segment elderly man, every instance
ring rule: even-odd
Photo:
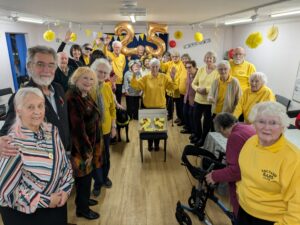
[[[68,55],[64,52],[59,52],[58,54],[57,52],[58,62],[58,66],[55,72],[55,75],[54,82],[61,84],[65,92],[68,88],[68,83],[69,79],[72,75],[75,70],[73,67],[68,65],[68,61],[69,61]]]
[[[255,66],[249,62],[245,60],[245,51],[242,47],[238,47],[234,49],[234,51],[233,60],[230,60],[230,68],[231,66],[230,75],[231,75],[239,80],[242,91],[243,92],[248,88],[250,87],[249,79],[250,75],[254,73],[256,70]]]
[[[265,74],[261,72],[256,72],[251,75],[249,79],[250,83],[250,87],[245,90],[242,95],[238,102],[238,103],[233,113],[233,114],[237,119],[242,113],[243,115],[246,123],[250,123],[248,118],[252,108],[254,105],[260,102],[271,101],[275,101],[275,97],[271,89],[265,85],[267,82],[267,78]]]
[[[105,40],[105,44],[104,53],[107,57],[111,59],[112,63],[113,70],[117,77],[116,84],[116,92],[115,90],[116,98],[118,103],[121,104],[122,90],[123,75],[126,63],[126,59],[124,55],[121,52],[122,47],[122,43],[119,41],[114,41],[112,44],[113,52],[110,52],[108,49],[109,40]]]
[[[67,106],[64,96],[64,92],[61,86],[54,82],[52,83],[57,65],[57,59],[56,52],[51,48],[44,46],[36,46],[28,49],[27,60],[27,70],[31,78],[26,87],[36,87],[40,88],[43,93],[45,97],[46,111],[46,117],[47,121],[53,124],[58,128],[61,139],[66,150],[68,151],[70,147],[70,137],[68,117]],[[15,119],[14,100],[14,94],[9,101],[9,107],[5,123],[2,128],[0,132],[0,153],[6,155],[12,154],[16,153],[16,149],[12,146],[9,145],[10,139],[7,135],[8,132]]]

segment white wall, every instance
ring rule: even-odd
[[[246,48],[247,60],[253,63],[258,71],[264,72],[268,77],[268,86],[273,90],[275,94],[279,94],[291,99],[293,94],[294,84],[300,60],[300,43],[299,39],[300,35],[300,19],[295,19],[293,20],[277,20],[272,22],[258,23],[249,25],[237,26],[233,28],[232,42],[236,46],[245,46],[245,41],[248,35],[253,32],[261,32],[264,38],[263,43],[255,49]],[[279,35],[276,41],[272,42],[267,39],[267,31],[273,24],[279,28]],[[297,107],[295,103],[292,103],[293,107]]]

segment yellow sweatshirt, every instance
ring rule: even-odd
[[[241,172],[241,181],[237,182],[237,192],[240,206],[249,214],[257,218],[275,222],[274,225],[300,225],[300,149],[288,141],[283,135],[278,139],[276,143],[270,146],[266,147],[259,145],[258,135],[255,135],[248,140],[243,147],[239,156],[239,164]]]
[[[187,78],[187,72],[184,65],[181,60],[177,62],[171,61],[165,63],[161,63],[161,70],[166,73],[169,78],[171,78],[171,76],[170,76],[172,68],[174,67],[176,68],[176,72],[174,80],[175,82],[175,86],[174,90],[167,90],[167,95],[168,95],[175,98],[179,98],[182,91],[185,94],[186,89],[185,84],[186,86],[185,82]],[[184,82],[184,86],[183,84],[182,82]]]
[[[192,87],[196,92],[195,98],[195,102],[202,104],[210,105],[211,103],[207,100],[208,94],[210,90],[212,84],[215,79],[219,78],[219,74],[217,70],[216,69],[214,70],[209,74],[207,74],[206,70],[206,66],[199,68],[195,77],[192,83]],[[197,92],[197,90],[200,86],[200,88],[205,88],[206,90],[206,94],[201,94]]]
[[[275,97],[271,89],[264,85],[263,85],[260,90],[256,92],[251,92],[251,88],[247,88],[243,93],[233,113],[233,114],[237,119],[242,113],[243,115],[246,123],[249,123],[248,117],[251,110],[254,105],[260,102],[269,101],[275,101]]]
[[[247,61],[245,61],[241,64],[238,65],[234,64],[233,60],[230,60],[230,64],[231,68],[230,71],[230,75],[237,78],[239,80],[242,91],[243,92],[249,87],[250,87],[249,79],[251,74],[253,74],[256,70],[255,66]]]
[[[116,84],[122,84],[123,78],[123,74],[125,67],[126,63],[126,59],[124,55],[121,52],[118,57],[113,53],[108,50],[106,46],[104,49],[104,54],[111,59],[112,63],[112,66],[113,70],[117,77]]]
[[[131,82],[131,86],[135,89],[144,91],[143,92],[143,104],[144,104],[146,108],[165,108],[166,106],[166,100],[165,96],[166,92],[166,89],[172,90],[174,87],[174,81],[170,80],[172,79],[168,77],[164,74],[160,73],[155,77],[150,74],[146,75],[141,78],[137,80],[135,76],[132,77]]]
[[[99,92],[102,96],[104,112],[103,118],[104,118],[100,125],[102,128],[103,135],[109,134],[111,132],[112,124],[112,120],[115,120],[116,118],[116,108],[114,100],[114,95],[112,91],[111,87],[109,83],[104,82],[99,88]],[[96,100],[97,98],[96,94],[96,90],[92,90],[91,95],[93,99],[97,102]]]

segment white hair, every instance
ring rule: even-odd
[[[260,79],[263,83],[264,84],[268,83],[267,82],[267,76],[262,72],[254,72],[254,73],[250,75],[249,80],[250,83],[252,79],[256,78]]]
[[[290,121],[286,113],[286,108],[281,104],[277,102],[272,101],[268,101],[266,102],[261,102],[253,106],[248,118],[250,119],[248,120],[252,123],[260,116],[274,116],[279,117],[281,124],[285,128],[289,126]]]
[[[43,100],[44,98],[44,96],[41,90],[37,88],[31,87],[26,87],[19,89],[14,98],[14,106],[16,110],[22,108],[25,102],[24,101],[25,97],[29,94],[33,94],[42,98]]]
[[[99,58],[101,59],[96,59],[92,64],[90,67],[92,70],[96,72],[98,67],[100,66],[98,65],[103,65],[105,66],[107,71],[105,71],[109,74],[111,73],[112,69],[112,67],[107,59],[103,58]]]
[[[150,66],[160,66],[160,61],[156,58],[152,58],[149,63]]]
[[[116,46],[122,47],[122,43],[121,42],[116,40],[117,41],[113,41],[112,46],[114,48]]]
[[[221,60],[218,64],[217,67],[218,69],[221,65],[225,65],[229,70],[231,68],[230,65],[229,61],[225,60]]]

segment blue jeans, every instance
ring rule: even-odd
[[[103,164],[101,168],[94,169],[92,173],[92,174],[94,181],[94,188],[95,190],[99,190],[104,183],[106,182],[110,168],[110,153],[109,149],[110,143],[110,132],[109,134],[103,135],[104,146],[103,159]]]

